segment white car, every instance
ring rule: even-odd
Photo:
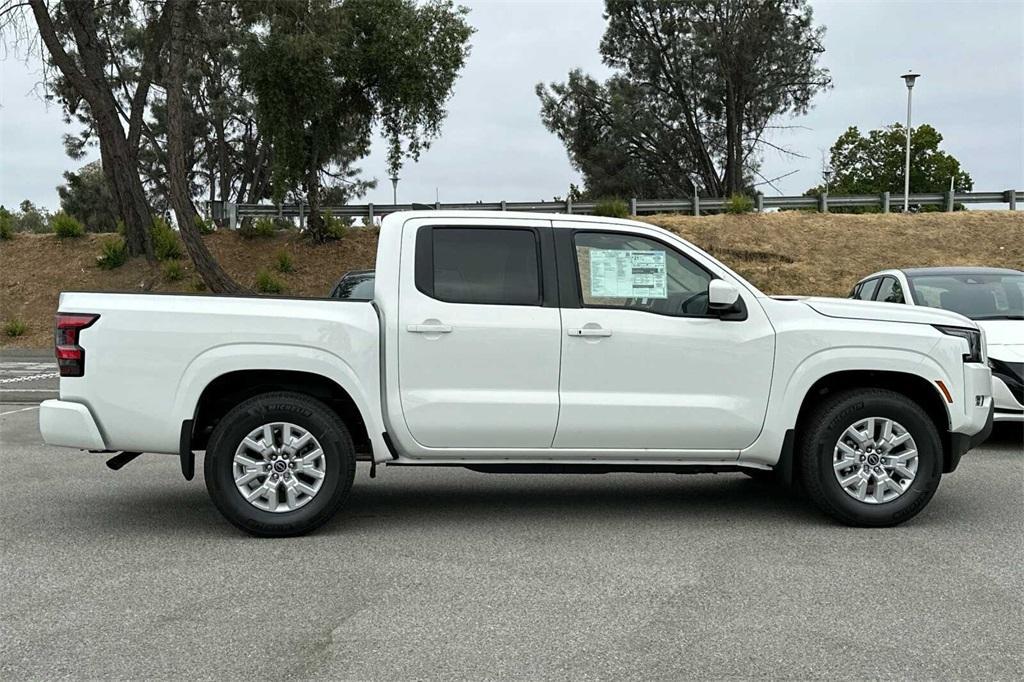
[[[192,478],[195,452],[205,450],[205,483],[217,508],[235,525],[253,534],[279,536],[309,531],[329,519],[350,494],[357,455],[371,460],[371,477],[382,466],[459,466],[486,472],[601,473],[605,472],[690,473],[739,471],[799,480],[824,512],[848,524],[891,527],[920,513],[961,456],[991,431],[991,379],[983,337],[975,323],[953,312],[833,299],[768,297],[722,263],[671,232],[644,223],[595,217],[494,212],[425,211],[389,214],[380,228],[372,301],[231,296],[62,293],[55,334],[61,397],[41,404],[40,429],[47,444],[116,452],[107,465],[118,468],[142,452],[177,454],[185,478]]]
[[[884,270],[865,277],[854,286],[849,298],[940,308],[959,313],[975,321],[986,335],[993,382],[994,420],[999,421],[1024,422],[1024,272],[1011,269],[976,267],[933,267]]]

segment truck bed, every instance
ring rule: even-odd
[[[341,385],[357,385],[373,395],[352,396],[379,412],[379,320],[371,302],[253,296],[65,292],[60,296],[60,312],[99,314],[97,322],[81,332],[81,344],[85,351],[85,375],[77,378],[63,377],[60,386],[61,399],[86,404],[94,416],[107,449],[177,453],[181,422],[193,418],[193,410],[204,387],[220,376],[254,367],[316,373],[336,377]]]

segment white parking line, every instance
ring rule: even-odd
[[[22,412],[26,411],[39,409],[39,405],[30,407],[0,413],[0,417],[8,415]]]
[[[0,397],[5,393],[19,393],[34,392],[53,393],[57,393],[58,389],[54,388],[42,389],[37,389],[33,388],[23,389],[19,388],[17,389],[12,388],[8,389],[0,389]]]

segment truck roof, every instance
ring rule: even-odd
[[[1013,275],[1022,274],[1021,271],[1008,268],[987,267],[950,266],[946,267],[926,267],[902,268],[902,271],[908,276],[949,276],[972,275]]]
[[[459,210],[416,210],[412,211],[402,211],[389,214],[384,218],[384,222],[403,222],[408,219],[417,218],[439,219],[494,218],[504,217],[518,219],[532,219],[556,221],[590,222],[604,224],[617,224],[630,225],[641,224],[647,227],[658,227],[649,223],[635,220],[577,214],[513,211]]]

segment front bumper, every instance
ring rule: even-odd
[[[47,400],[41,403],[39,411],[39,426],[44,442],[49,445],[94,450],[103,450],[107,449],[100,431],[89,409],[83,404],[59,400]]]
[[[949,433],[946,456],[942,473],[950,473],[956,469],[963,455],[984,442],[992,433],[994,421],[994,405],[990,402],[987,420],[981,430],[972,435],[955,432]]]
[[[995,421],[1000,422],[1004,421],[1011,422],[1024,422],[1024,405],[1017,398],[1003,379],[993,374],[992,381],[992,392],[995,409]]]

